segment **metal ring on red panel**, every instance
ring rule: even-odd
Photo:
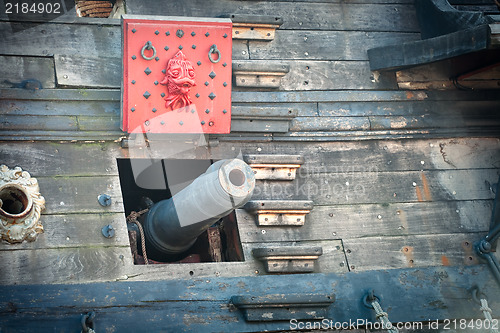
[[[156,56],[156,50],[154,46],[152,45],[151,41],[147,41],[146,43],[141,50],[141,56],[146,60],[151,60],[155,58]],[[153,55],[150,57],[148,57],[144,55],[144,51],[147,49],[148,50],[153,50]]]
[[[208,54],[209,60],[213,63],[218,63],[221,59],[221,52],[218,50],[216,45],[214,44],[213,44],[210,49]],[[218,56],[217,60],[215,60],[212,58],[212,54],[214,54],[215,52]]]

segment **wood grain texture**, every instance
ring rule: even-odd
[[[0,88],[12,88],[15,84],[20,85],[25,80],[38,80],[42,88],[55,88],[54,64],[53,59],[49,58],[35,57],[5,56],[0,56],[0,62],[2,65],[0,68],[0,76],[3,80],[0,80]],[[30,94],[32,90],[25,90],[25,94]],[[33,84],[34,87],[39,88],[39,84]],[[11,83],[3,81],[8,79]]]
[[[81,86],[90,87],[96,87],[119,88],[121,84],[122,71],[121,59],[117,57],[102,56],[96,57],[91,54],[86,56],[74,55],[55,55],[55,65],[58,84],[67,87],[77,87]]]
[[[379,204],[402,202],[437,201],[476,200],[493,199],[494,195],[490,185],[497,181],[500,171],[492,169],[458,170],[413,172],[361,172],[349,174],[317,174],[303,175],[299,173],[294,184],[283,183],[272,181],[265,181],[257,184],[253,194],[253,199],[284,200],[312,200],[317,205],[379,203]]]
[[[305,162],[298,170],[298,174],[302,176],[325,173],[351,175],[357,173],[404,171],[470,169],[500,169],[500,140],[493,138],[459,138],[455,139],[401,140],[366,141],[358,142],[326,142],[296,143],[290,142],[277,145],[273,143],[252,143],[220,142],[219,146],[211,148],[212,158],[230,158],[233,151],[240,151],[244,154],[276,155],[274,154],[300,155],[304,157]]]
[[[45,249],[76,248],[79,247],[109,247],[118,246],[125,247],[129,246],[129,241],[125,217],[125,213],[101,213],[97,214],[72,214],[50,215],[42,215],[41,220],[45,232],[37,236],[36,241],[17,244],[9,244],[5,242],[0,242],[0,251],[29,250],[37,250],[41,252]],[[107,225],[111,225],[115,231],[115,236],[112,238],[105,238],[102,234],[101,229]]]
[[[355,239],[343,239],[347,257],[351,270],[361,271],[387,269],[407,267],[452,266],[477,265],[480,261],[473,249],[473,243],[484,237],[484,233],[467,233],[465,234],[448,234],[415,236],[395,237],[374,237]]]
[[[109,213],[113,212],[120,213],[124,212],[122,195],[118,176],[102,176],[80,177],[45,177],[37,176],[41,194],[45,197],[46,203],[46,207],[45,214],[89,213]],[[107,207],[103,207],[99,204],[97,199],[100,194],[107,194],[111,196],[112,204]]]
[[[213,0],[200,2],[195,0],[190,0],[181,4],[153,2],[147,5],[139,2],[127,3],[127,13],[134,14],[142,14],[205,17],[217,17],[230,14],[261,15],[274,15],[283,18],[283,24],[279,29],[314,30],[352,30],[375,31],[394,31],[415,32],[419,31],[414,7],[410,4],[379,4],[374,6],[370,4],[286,2],[265,2],[247,3],[239,1],[227,1],[221,2]]]
[[[0,41],[0,50],[2,50],[2,54],[25,56],[50,56],[58,54],[73,55],[86,55],[94,58],[107,57],[120,59],[121,51],[121,30],[120,26],[79,24],[60,24],[48,22],[42,25],[31,23],[18,23],[0,22],[0,33],[3,37]],[[22,25],[23,29],[15,33],[11,33],[11,25]]]
[[[260,103],[311,103],[311,101],[316,103],[327,102],[379,102],[410,101],[498,101],[498,93],[494,91],[379,91],[344,90],[346,91],[232,91],[232,101],[235,103],[254,103],[257,101]],[[119,89],[92,89],[81,88],[77,89],[55,89],[39,90],[26,95],[25,89],[0,89],[0,100],[16,99],[38,101],[42,100],[53,101],[81,101],[85,100],[94,101],[120,101],[121,96]]]
[[[87,248],[74,248],[60,249],[32,250],[0,251],[0,262],[9,262],[0,273],[0,285],[15,284],[50,284],[83,283],[113,280],[123,275],[125,270],[133,264],[129,247],[89,247]]]
[[[275,39],[271,42],[250,41],[249,46],[250,58],[256,60],[305,60],[309,61],[316,60],[326,60],[337,61],[341,60],[360,61],[368,61],[367,50],[376,47],[420,39],[420,35],[412,33],[362,32],[364,31],[320,31],[314,30],[310,31],[300,30],[278,30],[276,34]]]
[[[295,226],[287,227],[261,226],[257,225],[256,217],[243,210],[237,210],[238,227],[242,241],[249,242],[273,242],[289,240],[304,241],[339,239],[354,239],[368,237],[385,237],[436,234],[448,234],[478,232],[487,233],[492,209],[492,200],[482,200],[480,201],[463,201],[411,203],[371,204],[317,206],[308,214],[304,225],[299,227]]]
[[[92,143],[60,143],[38,142],[11,142],[8,144],[0,143],[0,154],[2,157],[1,163],[10,167],[19,166],[24,170],[27,170],[33,177],[68,176],[95,176],[118,175],[116,159],[122,156],[123,150],[118,143],[111,142],[107,143],[100,142]],[[92,163],[88,163],[90,156],[92,159]]]

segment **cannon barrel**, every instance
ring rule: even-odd
[[[160,201],[152,206],[145,217],[143,224],[148,251],[152,247],[154,252],[169,255],[182,253],[190,248],[195,242],[198,236],[217,221],[243,205],[250,199],[255,186],[255,177],[251,168],[244,161],[237,159],[223,160],[216,162],[209,167],[206,172],[197,178],[188,186],[169,199]]]

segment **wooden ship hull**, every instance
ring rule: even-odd
[[[291,1],[156,1],[118,0],[99,7],[81,2],[50,21],[34,15],[12,17],[0,12],[0,55],[2,79],[0,90],[0,184],[2,231],[0,247],[0,332],[132,332],[245,332],[311,330],[367,332],[383,328],[381,321],[390,321],[403,332],[477,331],[499,325],[500,296],[495,234],[499,224],[500,129],[499,10],[494,1],[428,0]],[[230,133],[143,134],[124,130],[123,84],[127,84],[123,56],[124,18],[152,20],[153,16],[174,16],[179,20],[230,22],[232,42],[229,84]],[[249,202],[208,226],[189,249],[175,254],[155,253],[141,229],[152,205],[178,194],[217,160],[241,158],[252,169],[256,184]],[[173,32],[171,37],[181,41],[201,35]],[[7,211],[9,201],[23,205],[20,211]],[[20,212],[29,206],[35,211],[25,215],[19,224]],[[195,44],[187,40],[183,48],[196,50]],[[193,89],[203,89],[203,79]]]

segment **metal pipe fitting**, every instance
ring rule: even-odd
[[[190,185],[169,199],[158,202],[151,207],[144,219],[144,227],[146,242],[148,246],[148,254],[150,248],[167,255],[181,253],[189,249],[195,242],[198,236],[214,223],[234,210],[242,206],[251,198],[255,185],[255,177],[251,168],[244,161],[237,159],[231,160],[221,160],[211,165],[206,172],[193,181]]]

